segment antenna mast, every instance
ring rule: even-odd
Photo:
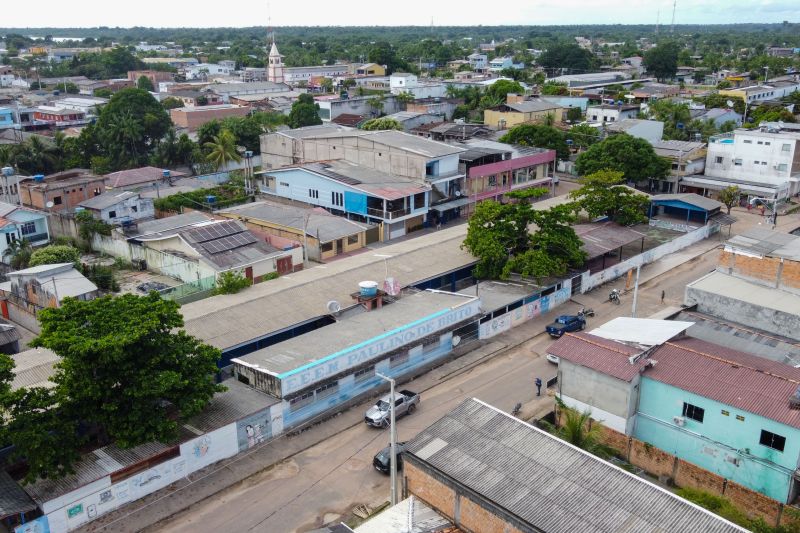
[[[671,28],[670,33],[674,33],[675,18],[676,6],[677,0],[673,0],[673,10],[672,15]]]
[[[659,33],[660,15],[660,10],[658,10],[657,13],[657,19],[655,29],[655,33],[657,37]]]

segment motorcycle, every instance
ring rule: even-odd
[[[595,315],[595,311],[591,308],[581,308],[578,312],[578,316],[585,317],[594,317]]]
[[[621,302],[620,297],[621,293],[620,293],[619,289],[614,289],[610,292],[609,296],[609,300],[613,303],[617,304],[618,306]]]
[[[513,417],[514,416],[518,416],[520,414],[522,405],[521,403],[517,403],[513,408],[511,413]]]

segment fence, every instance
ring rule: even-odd
[[[181,304],[199,300],[211,295],[216,285],[216,280],[215,276],[210,276],[199,280],[172,287],[158,291],[162,298],[175,301]]]
[[[629,271],[639,266],[651,263],[667,255],[683,249],[708,237],[719,230],[719,225],[709,224],[640,254],[599,272],[593,274],[589,273],[584,274],[581,283],[581,292],[585,293],[600,285],[624,275]]]

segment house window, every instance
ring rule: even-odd
[[[689,418],[698,422],[702,423],[704,418],[704,409],[685,402],[683,404],[682,417]]]
[[[781,151],[785,152],[789,152],[791,149],[791,145],[787,143],[782,145]]]
[[[359,370],[354,373],[354,378],[355,382],[361,382],[367,380],[375,375],[375,365],[370,366]]]
[[[36,229],[35,222],[26,222],[20,226],[20,230],[22,235],[24,236],[29,235],[36,233]]]
[[[758,141],[757,144],[759,145],[763,145],[763,141]]]
[[[136,206],[131,206],[131,210],[135,213],[139,212],[138,211],[138,207]]]
[[[287,182],[280,182],[280,186],[288,188],[289,187],[289,183]]]
[[[759,165],[760,163],[760,161],[756,160],[754,162],[755,165]]]
[[[318,400],[328,397],[334,394],[338,391],[338,381],[333,381],[322,386],[316,389],[315,393]]]
[[[7,244],[12,244],[12,243],[16,242],[16,234],[14,233],[6,233],[5,235]]]
[[[723,162],[723,157],[721,156],[717,156],[715,159],[715,163],[718,164],[722,164]]]
[[[337,192],[331,192],[331,201],[333,205],[342,206],[343,206],[343,193]]]
[[[331,241],[320,244],[320,248],[321,252],[328,252],[333,251],[333,241]]]
[[[314,189],[309,189],[308,192],[310,198],[318,199],[319,197],[319,191]]]
[[[786,439],[785,437],[775,434],[762,429],[760,437],[760,444],[774,449],[783,452],[785,447]]]
[[[314,398],[314,393],[315,392],[311,391],[296,397],[289,401],[289,406],[291,411],[295,411],[313,402]]]
[[[764,144],[766,146],[770,146],[771,144],[771,142],[767,141],[765,141]]]
[[[734,159],[734,165],[737,166],[742,166],[742,159],[738,158],[736,159]]]
[[[351,235],[347,237],[347,244],[349,245],[353,245],[358,244],[359,240],[359,236],[357,235]]]
[[[788,168],[787,164],[783,163],[784,164],[778,164],[777,166],[777,170],[780,171],[786,171]]]
[[[739,421],[744,421],[745,419],[746,418],[742,415],[736,415],[736,419]]]
[[[729,411],[725,410],[721,410],[721,414],[724,416],[728,416],[730,415]]]
[[[761,164],[763,166],[767,165],[767,162],[766,161],[762,161]]]
[[[746,139],[747,140],[742,141],[746,144],[752,144],[752,140]]]
[[[390,357],[390,368],[393,368],[399,366],[408,362],[409,356],[408,352],[404,352]]]
[[[53,204],[56,205],[60,205],[62,204],[62,200],[61,196],[57,196],[53,197]]]
[[[116,211],[114,210],[109,212],[109,218],[116,218]]]

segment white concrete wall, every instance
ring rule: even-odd
[[[678,251],[704,239],[719,230],[719,226],[714,224],[708,224],[650,250],[596,273],[582,276],[581,292],[585,293],[598,286],[622,276],[632,269],[655,261],[671,253]]]
[[[795,161],[797,151],[797,141],[786,135],[757,132],[738,132],[734,134],[733,143],[711,142],[708,146],[705,169],[705,175],[725,179],[734,179],[771,185],[779,185],[787,183],[791,174],[800,170],[800,162]],[[740,164],[736,164],[740,158]]]

